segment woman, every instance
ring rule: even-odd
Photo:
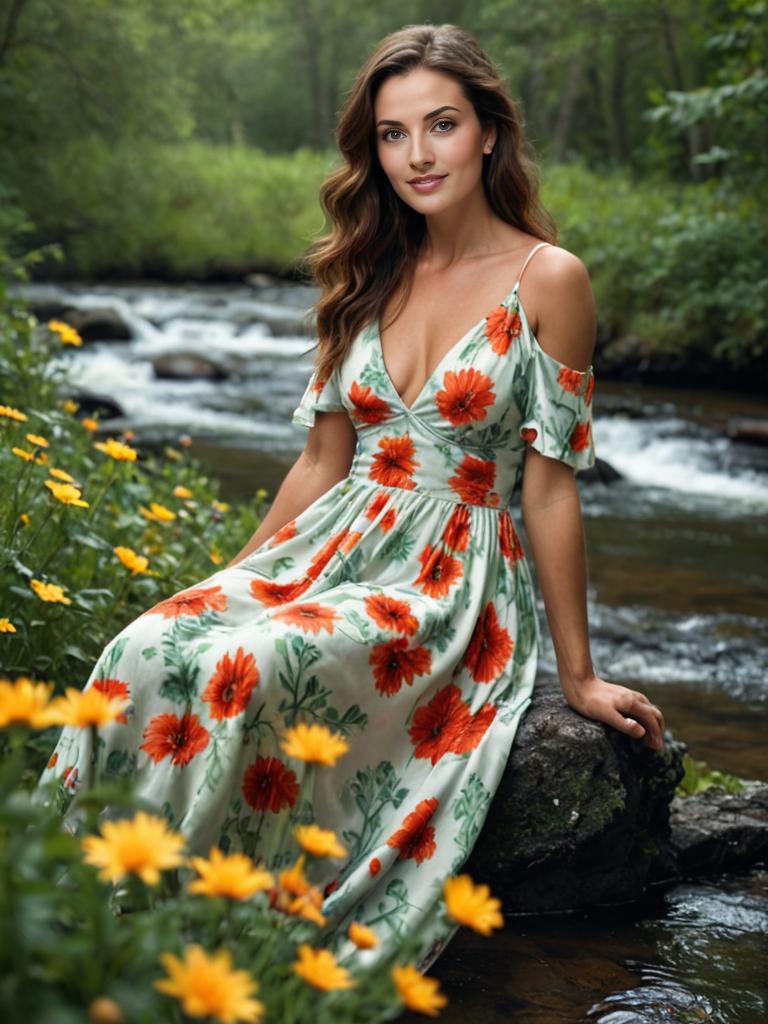
[[[341,837],[348,856],[324,862],[325,943],[341,955],[352,953],[345,931],[352,918],[374,927],[381,945],[360,953],[366,962],[388,953],[393,936],[420,931],[425,970],[450,938],[439,918],[442,881],[460,869],[476,840],[533,690],[539,637],[530,569],[507,506],[516,486],[541,585],[565,700],[578,711],[661,749],[664,717],[645,695],[597,677],[588,650],[583,529],[574,471],[595,463],[591,424],[595,311],[588,275],[580,259],[553,244],[555,230],[540,207],[517,111],[488,58],[470,36],[452,25],[408,27],[385,38],[362,68],[340,115],[337,138],[345,161],[322,188],[333,231],[314,246],[309,258],[323,293],[317,306],[318,360],[292,422],[309,428],[306,445],[256,533],[224,570],[149,609],[108,644],[86,685],[127,688],[133,704],[126,718],[107,729],[93,766],[88,738],[65,728],[56,750],[71,792],[115,771],[135,774],[139,791],[187,835],[191,850],[242,849],[276,869],[294,861],[296,849],[282,824],[297,802],[296,765],[278,746],[284,727],[320,721],[347,737],[348,753],[312,777],[312,818]]]

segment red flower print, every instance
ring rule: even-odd
[[[369,473],[370,479],[387,486],[393,486],[405,489],[414,489],[416,485],[411,477],[420,464],[414,460],[415,448],[410,435],[406,434],[401,436],[390,436],[382,438],[378,441],[378,447],[382,450],[374,455]]]
[[[354,547],[363,535],[361,531],[348,531],[346,536],[339,545],[339,550],[343,551],[346,554]]]
[[[161,614],[166,618],[176,618],[182,615],[200,616],[205,610],[225,611],[227,607],[227,598],[219,585],[207,588],[194,588],[188,589],[158,603],[142,614]]]
[[[315,391],[319,395],[324,388],[327,382],[327,378],[323,378],[317,377],[311,386],[311,390]]]
[[[68,766],[61,775],[60,780],[67,789],[74,790],[78,784],[78,776],[79,774],[77,766]]]
[[[369,503],[365,511],[366,518],[373,520],[378,516],[384,506],[390,499],[389,493],[385,491],[379,491]],[[388,532],[395,524],[396,518],[396,511],[394,507],[389,509],[379,522],[380,527],[384,533]]]
[[[130,697],[128,683],[113,678],[95,680],[92,687],[110,697]],[[128,720],[127,714],[124,712],[117,716],[116,721],[122,724],[127,724]]]
[[[584,376],[584,372],[574,370],[568,367],[562,366],[559,371],[557,380],[563,390],[576,395],[580,393]]]
[[[413,858],[418,864],[432,857],[436,850],[435,835],[435,829],[429,823],[439,804],[438,797],[432,797],[419,802],[415,810],[406,816],[400,829],[387,840],[387,844],[399,850],[399,859]]]
[[[315,602],[309,602],[282,609],[274,613],[273,618],[289,625],[297,625],[306,633],[318,634],[322,628],[332,635],[334,628],[333,623],[340,618],[333,609]]]
[[[50,757],[47,763],[47,769],[53,768],[56,764],[58,760],[58,753],[54,752]]]
[[[283,542],[295,536],[297,532],[297,528],[295,519],[292,519],[278,530],[274,534],[271,542],[270,547],[274,547]]]
[[[469,508],[465,505],[456,505],[443,531],[442,540],[446,547],[458,551],[465,551],[468,545],[471,517]]]
[[[493,382],[491,378],[476,369],[462,369],[457,373],[451,370],[446,372],[443,379],[443,389],[436,393],[435,402],[442,417],[455,426],[485,419],[487,415],[487,407],[492,405],[497,397],[492,389]]]
[[[499,624],[494,604],[489,601],[477,621],[469,644],[461,662],[468,667],[474,680],[479,683],[491,682],[497,678],[503,670],[513,652],[514,641],[507,630]]]
[[[535,441],[538,435],[538,431],[534,428],[521,428],[520,433],[521,439],[528,443]]]
[[[213,719],[231,718],[245,711],[250,700],[253,688],[259,683],[260,673],[256,665],[254,655],[246,652],[240,646],[232,659],[228,652],[218,661],[215,670],[201,698],[211,704],[209,712]]]
[[[485,328],[485,333],[494,352],[498,355],[506,355],[512,339],[520,335],[521,327],[521,319],[517,311],[508,310],[504,305],[498,305],[487,318]]]
[[[369,656],[369,663],[373,666],[376,689],[385,696],[391,696],[401,689],[403,682],[412,685],[415,675],[425,675],[431,671],[431,651],[424,647],[409,648],[407,638],[396,638],[374,646]]]
[[[309,567],[307,570],[307,576],[312,579],[317,578],[342,544],[349,532],[349,528],[345,528],[340,531],[332,535],[322,546],[312,559]]]
[[[249,587],[251,595],[262,603],[271,607],[281,605],[295,600],[302,595],[311,584],[311,579],[307,577],[302,580],[283,583],[270,580],[256,579],[251,581]]]
[[[592,400],[593,393],[595,385],[595,377],[593,372],[591,372],[585,393],[584,398],[585,405],[589,406]]]
[[[439,546],[426,545],[419,555],[419,559],[422,565],[422,570],[412,584],[419,587],[426,594],[432,597],[442,597],[447,595],[452,584],[456,583],[463,575],[463,564]]]
[[[577,423],[572,432],[570,438],[570,447],[575,451],[583,450],[588,448],[590,443],[590,422]]]
[[[496,715],[496,707],[489,703],[485,703],[475,715],[471,715],[469,723],[458,733],[452,746],[450,752],[458,754],[468,753],[475,749],[479,744]]]
[[[298,799],[300,787],[295,773],[276,757],[266,757],[259,755],[256,759],[245,771],[242,783],[242,793],[247,803],[256,810],[278,813],[286,806],[293,807]]]
[[[459,740],[460,735],[471,723],[471,715],[468,708],[461,699],[461,690],[454,683],[449,683],[435,694],[427,705],[415,709],[412,724],[409,729],[409,735],[415,748],[414,753],[415,758],[429,758],[433,766],[445,754],[451,752]]]
[[[140,747],[157,763],[169,755],[173,765],[186,765],[207,746],[209,739],[209,731],[201,724],[197,714],[187,713],[180,717],[171,713],[162,713],[152,718],[143,733],[144,742]]]
[[[512,566],[520,559],[524,557],[524,551],[518,534],[514,526],[512,518],[508,511],[504,510],[498,518],[499,528],[499,539],[501,552],[510,562]]]
[[[418,619],[411,612],[411,606],[408,601],[395,599],[384,594],[373,594],[365,597],[364,603],[367,614],[382,628],[412,636],[417,630],[419,623]]]
[[[350,414],[353,419],[369,425],[377,425],[392,417],[392,410],[389,404],[374,393],[369,386],[362,387],[357,381],[353,381],[348,393],[348,397],[353,406]]]
[[[457,474],[448,478],[448,483],[459,496],[462,502],[473,504],[498,504],[499,498],[491,490],[495,482],[496,464],[494,460],[485,460],[466,454],[457,469]]]
[[[371,875],[374,876],[380,872],[381,868],[381,863],[379,858],[375,857],[370,860],[369,865],[369,870]]]

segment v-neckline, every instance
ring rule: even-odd
[[[397,389],[385,363],[380,328],[380,316],[374,322],[375,338],[384,374],[389,386],[403,409],[411,413],[425,394],[428,387],[445,362],[459,346],[463,344],[470,335],[474,333],[487,323],[490,316],[498,307],[506,305],[514,295],[520,283],[519,277],[513,287],[489,312],[473,325],[453,344],[449,348],[441,358],[428,376],[413,402],[409,405],[405,403]]]

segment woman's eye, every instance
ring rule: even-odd
[[[447,119],[442,119],[437,122],[436,121],[436,125],[445,124],[449,125],[451,128],[454,124],[453,120]]]
[[[444,134],[456,124],[450,119],[439,119],[434,126],[445,125],[449,126],[446,130],[442,130],[438,133]],[[393,128],[385,131],[382,136],[382,141],[390,141],[390,137],[394,131],[394,133],[402,134],[401,130]]]

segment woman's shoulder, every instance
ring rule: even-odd
[[[519,297],[532,330],[542,348],[566,364],[580,369],[590,365],[593,351],[597,324],[596,304],[588,270],[582,259],[563,247],[551,244],[541,247],[531,258],[520,286]]]

